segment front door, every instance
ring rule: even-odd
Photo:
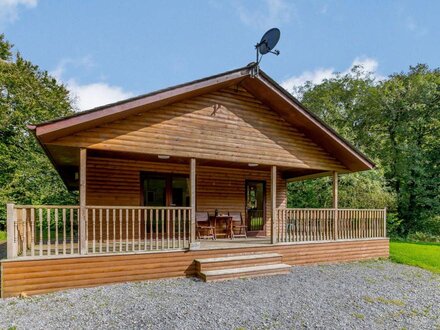
[[[265,211],[266,198],[265,189],[266,181],[250,181],[246,180],[246,222],[248,231],[251,236],[265,235],[266,212]]]

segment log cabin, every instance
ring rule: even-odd
[[[1,261],[1,296],[6,297],[121,282],[188,276],[197,276],[206,281],[287,273],[292,265],[349,261],[388,256],[389,243],[386,237],[386,209],[342,209],[338,207],[338,174],[371,170],[375,165],[267,75],[253,64],[248,66],[78,113],[29,127],[69,190],[79,190],[79,205],[7,205],[8,258]],[[333,208],[311,209],[287,208],[287,182],[316,178],[330,175],[333,179]]]

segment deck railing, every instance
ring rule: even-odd
[[[80,237],[80,206],[41,206],[8,204],[7,209],[8,217],[7,222],[8,238],[7,255],[8,259],[20,257],[39,257],[71,255],[129,252],[184,249],[189,247],[191,212],[191,207],[138,207],[106,206],[85,206],[85,238]],[[85,241],[85,251],[81,251],[81,239]]]
[[[340,239],[354,239],[377,238],[386,237],[386,209],[310,209],[288,208],[277,208],[277,231],[276,236],[278,242],[295,242],[318,241],[324,241]]]
[[[7,204],[8,259],[20,257],[43,257],[69,255],[160,251],[186,249],[190,247],[191,231],[191,207],[86,206],[84,210],[85,216],[80,217],[80,206],[40,206]],[[275,215],[277,224],[275,234],[277,243],[328,241],[334,240],[380,238],[386,237],[386,209],[308,209],[278,208]],[[80,229],[84,226],[85,230]]]

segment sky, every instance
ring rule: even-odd
[[[111,0],[0,0],[0,30],[24,57],[53,75],[71,91],[77,108],[83,110],[241,67],[255,60],[255,45],[268,28],[277,27],[281,30],[281,38],[276,48],[280,50],[280,56],[269,54],[262,58],[261,68],[289,91],[308,80],[317,83],[339,72],[348,72],[353,65],[361,65],[380,80],[393,73],[405,71],[412,65],[425,62],[432,68],[440,66],[440,0],[397,1],[377,0],[364,1],[296,0],[222,0],[153,1],[139,0],[121,1]]]

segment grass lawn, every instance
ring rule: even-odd
[[[395,262],[405,264],[416,266],[438,273],[440,273],[440,243],[418,243],[408,242],[390,241],[390,259]]]
[[[0,241],[4,241],[8,238],[7,237],[6,231],[0,231]]]

